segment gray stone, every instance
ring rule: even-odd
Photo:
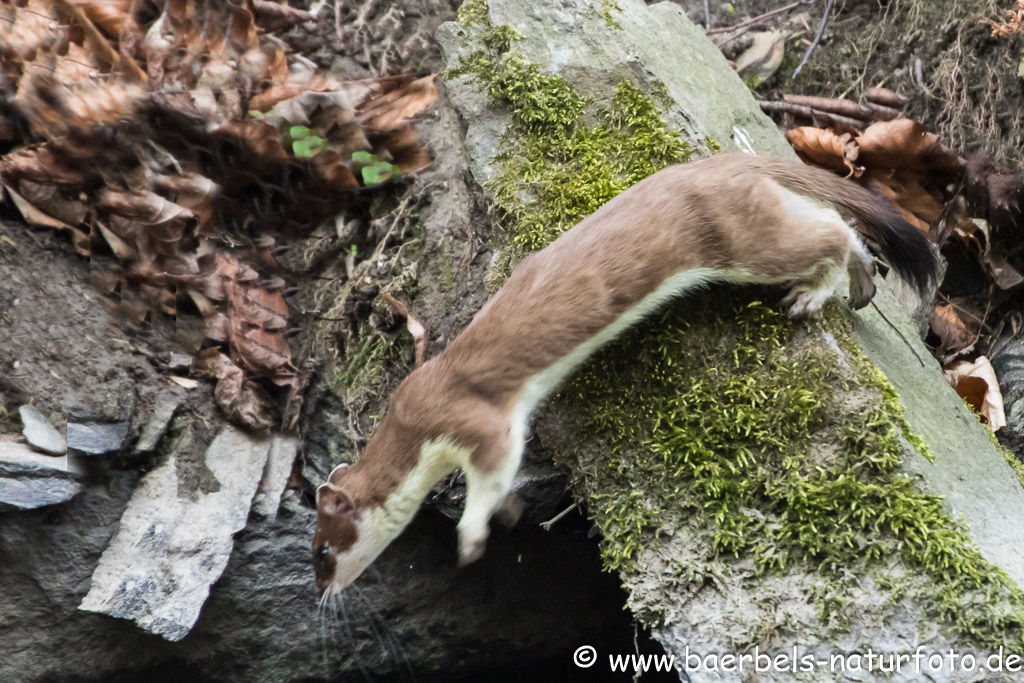
[[[128,421],[109,422],[91,421],[73,421],[69,419],[68,424],[68,446],[73,452],[86,455],[102,455],[118,453],[123,449],[130,425]]]
[[[168,357],[167,366],[169,370],[176,372],[186,372],[191,368],[192,358],[190,355],[176,352],[169,352]]]
[[[206,449],[204,465],[214,480],[203,487],[207,492],[179,488],[178,456],[172,453],[165,462],[145,475],[135,491],[121,521],[119,532],[104,553],[93,575],[91,589],[79,608],[135,621],[143,629],[172,641],[180,640],[191,630],[209,593],[210,587],[220,576],[228,562],[235,533],[244,527],[269,452],[270,439],[257,439],[227,425]]]
[[[687,19],[681,7],[667,1],[648,6],[641,0],[619,0],[610,11],[611,23],[603,14],[608,3],[579,0],[527,3],[516,0],[489,0],[489,18],[494,25],[510,25],[523,36],[511,47],[546,72],[560,75],[571,81],[582,95],[592,98],[596,106],[607,105],[618,84],[625,79],[634,83],[663,84],[674,103],[664,114],[665,120],[677,127],[698,150],[707,150],[707,139],[717,141],[725,151],[742,150],[795,158],[792,151],[771,120],[761,112],[749,92],[717,48]],[[445,81],[447,89],[466,121],[466,144],[474,177],[484,187],[494,172],[490,163],[509,124],[508,114],[492,104],[471,75]],[[454,22],[441,25],[436,36],[449,69],[478,47],[464,27]]]
[[[276,434],[272,438],[266,464],[253,506],[254,512],[264,517],[276,519],[278,509],[287,484],[292,472],[292,469],[298,449],[299,442],[296,436]]]
[[[0,439],[0,509],[33,509],[67,502],[84,489],[77,475],[69,470],[67,456],[57,457],[42,455],[34,451],[27,446],[10,440]]]
[[[153,413],[141,433],[133,449],[133,454],[141,454],[153,452],[166,431],[175,412],[184,399],[183,395],[173,389],[166,389],[157,395]]]
[[[63,455],[67,450],[67,442],[57,429],[53,427],[47,418],[32,405],[24,405],[19,408],[19,412],[23,425],[23,434],[30,445],[40,451],[54,455]]]

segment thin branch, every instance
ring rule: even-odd
[[[815,122],[823,122],[831,126],[845,126],[853,130],[860,131],[864,129],[868,122],[806,106],[789,102],[767,101],[758,101],[760,108],[766,113],[785,113],[805,118]]]
[[[869,302],[879,315],[892,329],[896,333],[919,362],[923,368],[927,366],[904,335],[900,331],[882,312],[874,301]]]
[[[817,32],[811,44],[807,49],[800,63],[792,75],[791,80],[796,78],[799,73],[809,60],[813,52],[820,42],[824,34],[832,8],[834,4],[834,0],[826,0],[823,16]]]
[[[790,4],[767,12],[739,23],[731,26],[706,30],[707,35],[722,33],[727,33],[735,30],[744,29],[763,22],[768,19],[776,15],[787,12],[800,6],[810,4],[813,0],[798,0]]]

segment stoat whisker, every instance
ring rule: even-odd
[[[352,631],[345,605],[343,591],[336,592],[337,600],[337,605],[340,606],[342,621],[354,659],[360,671],[367,683],[374,683],[363,661],[355,638]]]
[[[354,583],[349,586],[354,590],[354,594],[361,600],[371,620],[371,626],[380,641],[379,635],[382,631],[389,646],[391,656],[407,671],[411,681],[415,683],[416,677],[410,661],[393,629],[388,626],[386,621],[379,612],[373,606],[363,590]]]
[[[317,611],[317,618],[323,659],[324,665],[329,662],[327,646],[328,642],[328,624],[326,608],[328,595],[325,590],[318,602]]]

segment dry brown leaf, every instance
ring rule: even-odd
[[[402,173],[408,173],[428,166],[432,161],[427,151],[420,140],[418,133],[413,125],[409,124],[386,135],[379,141],[379,145],[388,151],[391,157],[391,162],[398,166]]]
[[[90,20],[104,30],[112,37],[117,38],[124,27],[128,17],[128,10],[132,0],[72,0],[73,4],[80,8]]]
[[[1024,282],[1024,276],[1008,262],[1006,255],[993,243],[989,221],[977,218],[965,218],[959,222],[952,234],[969,246],[978,259],[981,265],[1000,289],[1008,290]]]
[[[154,5],[123,0],[20,0],[0,5],[0,89],[10,94],[0,122],[0,136],[22,145],[0,158],[0,179],[19,196],[9,195],[35,222],[70,231],[79,252],[88,255],[92,241],[106,244],[118,259],[93,259],[89,273],[127,320],[139,325],[163,315],[176,315],[175,335],[192,351],[210,338],[224,345],[208,360],[219,406],[243,424],[259,427],[267,423],[253,376],[289,389],[289,410],[300,404],[302,381],[292,364],[290,349],[283,335],[289,319],[271,243],[260,242],[261,230],[335,214],[357,195],[345,191],[361,187],[352,170],[351,153],[363,149],[408,171],[426,166],[430,159],[409,121],[432,104],[438,95],[433,76],[409,82],[407,74],[341,86],[325,74],[298,68],[281,42],[265,34],[267,26],[313,19],[309,13],[265,0],[218,4],[207,0],[162,0]],[[305,126],[328,147],[312,159],[297,162],[290,143],[292,126]],[[258,245],[232,256],[221,241],[207,240],[215,225]],[[360,120],[349,99],[354,92],[379,94],[363,104]],[[44,141],[29,145],[19,138],[31,130]]]
[[[91,247],[89,234],[80,228],[66,223],[51,216],[42,211],[29,202],[9,186],[3,185],[7,193],[26,222],[33,225],[68,231],[72,238],[72,244],[77,253],[84,256],[89,256],[91,252]]]
[[[959,395],[967,401],[989,426],[993,432],[1006,426],[1003,399],[995,372],[987,357],[981,356],[974,361],[961,361],[945,369],[944,373],[947,380],[956,390]]]
[[[1017,0],[1016,6],[1016,10],[1007,10],[1007,20],[1003,23],[999,23],[989,20],[989,24],[992,30],[991,36],[997,38],[1007,38],[1016,34],[1024,30],[1024,0]]]
[[[786,138],[804,160],[835,171],[854,175],[857,168],[855,164],[859,155],[858,146],[850,134],[837,135],[830,130],[806,126],[792,129],[786,133]]]
[[[106,187],[97,194],[96,208],[127,220],[140,222],[147,227],[148,234],[158,241],[178,243],[189,229],[195,226],[198,221],[195,215],[189,210],[150,191],[129,192]]]
[[[934,352],[938,358],[943,359],[953,356],[970,347],[978,340],[979,325],[971,318],[971,325],[964,321],[958,312],[958,306],[950,304],[934,304],[929,316],[929,327],[941,342]]]
[[[68,155],[68,146],[52,143],[42,143],[16,149],[0,159],[0,177],[6,183],[10,185],[19,180],[23,179],[46,185],[58,184],[75,185],[84,185],[99,179],[99,174],[96,168],[91,168]]]
[[[69,198],[58,186],[41,184],[26,180],[22,180],[18,185],[17,190],[25,199],[55,218],[69,224],[75,225],[85,222],[88,212],[88,206],[84,201]]]
[[[9,118],[2,113],[0,113],[0,141],[10,141],[15,139],[15,128],[13,123],[10,118]]]
[[[215,347],[203,351],[194,358],[192,369],[195,374],[214,377],[218,380],[214,392],[215,401],[229,419],[250,429],[263,430],[268,429],[271,423],[267,415],[267,409],[263,401],[252,385],[245,380],[244,372]]]
[[[916,121],[906,118],[874,123],[856,138],[860,151],[859,161],[865,166],[875,168],[921,170],[932,172],[951,172],[960,168],[960,160],[956,154],[942,146],[936,135],[927,132],[924,125]]]
[[[310,161],[311,166],[331,190],[344,191],[354,189],[361,186],[352,171],[346,159],[333,150],[326,150],[313,157]]]
[[[248,323],[268,331],[279,331],[287,328],[288,307],[280,293],[271,293],[262,288],[256,287],[235,287],[229,297],[229,303],[233,314],[241,317]]]
[[[102,222],[98,221],[95,224],[105,241],[119,261],[123,263],[130,263],[137,260],[137,252],[133,247],[108,228]]]
[[[238,334],[232,324],[230,339],[231,348],[244,368],[256,376],[269,376],[292,372],[290,349],[282,334],[268,331],[251,326],[244,328]]]
[[[870,169],[865,173],[866,177],[887,188],[883,193],[902,208],[917,217],[924,225],[929,226],[937,221],[942,214],[943,203],[930,192],[923,187],[921,182],[926,178],[925,174],[913,171],[893,171],[886,169]]]
[[[429,108],[436,101],[438,94],[435,82],[436,75],[431,74],[374,99],[361,108],[359,119],[367,128],[384,131],[393,130],[403,125]]]

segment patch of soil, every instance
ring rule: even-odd
[[[154,366],[173,348],[163,335],[144,331],[132,334],[123,328],[116,309],[117,302],[103,299],[89,284],[90,263],[74,254],[66,239],[53,233],[31,229],[16,221],[0,218],[0,395],[0,433],[20,433],[21,425],[17,407],[29,402],[41,410],[62,433],[68,410],[113,419],[149,414],[153,398],[167,383]],[[130,437],[136,435],[140,425],[134,424]]]

